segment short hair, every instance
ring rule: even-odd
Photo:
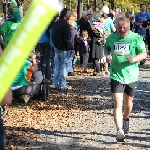
[[[144,3],[142,4],[140,4],[140,9],[144,4],[146,6]]]
[[[59,18],[62,19],[64,18],[69,10],[70,9],[64,8],[60,13],[60,14]]]
[[[87,11],[83,11],[82,13],[82,17],[88,16],[87,15]]]
[[[122,17],[117,18],[116,23],[116,27],[118,24],[118,23],[122,21],[125,22],[129,23],[130,26],[130,19],[129,18],[125,16],[120,16]]]
[[[87,10],[87,15],[92,15],[93,13],[93,12],[89,10],[88,12]]]

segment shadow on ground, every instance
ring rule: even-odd
[[[56,131],[38,130],[33,128],[15,127],[6,126],[6,129],[9,133],[9,131],[13,131],[7,137],[7,144],[8,142],[10,146],[12,144],[10,143],[15,143],[14,147],[16,146],[21,148],[22,145],[30,150],[68,150],[72,149],[89,150],[108,150],[111,148],[103,148],[91,146],[83,146],[78,143],[82,140],[84,141],[97,142],[110,146],[108,145],[114,145],[114,143],[117,147],[114,149],[116,150],[120,145],[113,141],[105,141],[104,139],[100,139],[96,141],[95,140],[94,138],[91,138],[88,136],[88,138],[81,135],[101,135],[107,139],[107,137],[111,136],[115,138],[115,135],[113,134],[107,134],[92,132],[94,133],[86,132],[87,133],[79,132],[64,132]],[[122,146],[129,146],[130,144],[131,150],[133,147],[138,149],[142,147],[143,148],[145,149],[150,148],[150,145],[145,145],[141,143],[132,143],[128,142],[126,143],[122,143]],[[138,137],[139,132],[135,132],[133,133],[138,135],[133,136],[129,135],[125,138],[128,140],[129,139],[135,140],[135,141],[139,139],[140,141],[142,138],[142,141],[147,141],[148,137],[142,137]],[[45,137],[49,136],[52,138],[51,139],[45,142],[45,139],[43,139],[42,135],[45,135]],[[64,139],[64,143],[57,144],[59,143],[57,140],[58,138],[62,138]],[[66,136],[69,140],[65,141],[65,140]],[[6,146],[6,150],[8,150],[7,148]],[[23,135],[24,133],[24,137]]]

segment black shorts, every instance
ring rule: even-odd
[[[111,83],[110,81],[111,87],[111,92],[114,93],[125,93],[130,96],[134,96],[135,92],[135,88],[137,84],[136,82],[131,83],[127,84],[123,84],[118,81],[111,79]]]

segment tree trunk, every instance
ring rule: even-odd
[[[78,0],[77,7],[77,19],[79,22],[80,17],[81,18],[83,10],[83,4],[82,0]]]
[[[109,0],[110,5],[112,10],[114,10],[114,0]]]

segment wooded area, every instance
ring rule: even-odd
[[[97,0],[97,2],[99,2],[101,8],[105,2],[111,9],[112,4],[113,6],[114,4],[114,8],[119,8],[124,11],[133,11],[134,9],[134,12],[138,12],[139,10],[139,6],[141,3],[145,3],[147,7],[147,10],[150,11],[150,4],[149,0],[141,0],[143,1],[135,0],[120,0],[122,1],[118,0]],[[77,0],[60,0],[64,2],[65,6],[66,7],[70,9],[72,9],[76,8]],[[24,10],[25,11],[28,7],[29,5],[32,0],[24,0],[24,6],[23,4]],[[80,0],[86,5],[90,5],[88,6],[92,7],[92,1],[94,0]],[[1,13],[3,12],[3,0],[0,0],[0,5],[1,3],[0,7]],[[7,1],[9,0],[5,0]]]

